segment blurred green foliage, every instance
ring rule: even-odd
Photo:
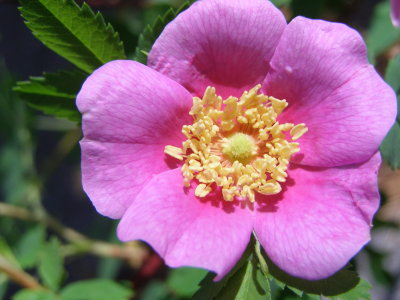
[[[378,4],[375,9],[372,17],[371,24],[367,33],[366,42],[368,50],[369,60],[370,58],[371,63],[375,63],[378,56],[385,52],[388,48],[392,46],[399,41],[400,37],[400,30],[392,25],[391,19],[387,17],[390,13],[390,8],[389,1],[385,1]]]
[[[381,146],[381,152],[383,157],[389,164],[394,170],[400,168],[400,116],[398,113],[397,118],[395,123],[391,129],[383,142]],[[398,108],[400,103],[400,55],[398,55],[391,60],[390,60],[386,71],[385,78],[386,82],[389,83],[397,95],[398,103]]]

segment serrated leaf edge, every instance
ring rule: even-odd
[[[81,7],[74,0],[62,0],[64,5],[68,5],[68,1],[76,10],[77,14],[84,14],[85,12],[89,13],[102,29],[115,40],[115,43],[118,47],[121,52],[124,53],[124,47],[123,42],[120,38],[118,32],[116,32],[110,23],[106,23],[104,17],[100,12],[94,13],[90,6],[84,2]],[[31,26],[31,22],[27,19],[26,15],[30,13],[24,6],[21,2],[21,6],[18,9],[25,21],[24,22],[29,29],[31,29],[33,35],[39,39],[42,43],[51,49],[50,43],[41,40],[41,33]],[[88,50],[99,63],[99,65],[105,64],[108,61],[104,61],[96,55],[88,45],[81,39],[77,36],[72,33],[72,29],[68,27],[56,17],[55,18],[59,23],[59,24],[72,34],[82,45],[84,45],[85,49]],[[53,15],[56,16],[55,13],[39,0],[35,0],[39,4],[46,10]],[[77,66],[82,70],[89,73],[93,70],[87,70],[81,66]]]

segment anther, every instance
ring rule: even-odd
[[[205,91],[203,98],[193,98],[193,106],[190,112],[193,118],[193,124],[183,126],[182,131],[187,140],[182,143],[182,148],[166,145],[164,152],[169,155],[184,162],[181,169],[184,179],[184,186],[189,187],[192,180],[198,182],[195,192],[196,197],[206,197],[215,186],[220,186],[224,200],[229,201],[246,199],[252,203],[256,200],[256,192],[266,195],[278,194],[282,189],[281,184],[286,181],[289,162],[292,155],[300,150],[298,142],[291,142],[298,139],[308,130],[305,124],[279,123],[277,118],[289,104],[285,101],[259,93],[262,85],[258,85],[248,92],[244,92],[241,98],[229,97],[225,100],[216,95],[215,88],[209,87]],[[292,141],[285,140],[289,131]]]

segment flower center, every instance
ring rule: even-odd
[[[258,85],[249,91],[244,92],[240,99],[229,97],[225,100],[216,95],[215,88],[209,87],[206,90],[202,99],[194,97],[193,104],[190,114],[194,119],[193,124],[183,126],[182,132],[188,139],[182,143],[182,147],[166,146],[164,152],[169,155],[184,162],[181,170],[184,178],[184,185],[189,187],[192,180],[199,181],[194,194],[199,197],[205,197],[215,188],[221,189],[224,200],[229,201],[247,199],[251,202],[255,202],[255,192],[267,195],[278,194],[282,189],[280,183],[285,182],[287,177],[286,171],[292,155],[300,150],[298,142],[292,142],[301,137],[308,130],[304,123],[296,125],[289,123],[279,124],[277,117],[288,105],[286,100],[281,100],[258,93],[262,86]]]
[[[249,135],[239,132],[232,135],[225,140],[227,141],[223,144],[222,153],[232,162],[237,161],[243,164],[246,164],[257,154],[258,148],[253,138]]]

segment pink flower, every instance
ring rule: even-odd
[[[312,280],[327,277],[342,268],[370,239],[371,220],[379,205],[376,173],[381,161],[377,148],[393,123],[396,113],[395,94],[368,63],[365,45],[359,34],[345,25],[297,17],[287,25],[281,12],[266,0],[203,0],[195,3],[167,26],[149,53],[148,67],[133,61],[113,61],[96,70],[85,82],[76,102],[83,115],[82,166],[83,186],[99,213],[112,218],[122,218],[118,228],[118,237],[124,241],[140,239],[149,243],[171,267],[194,266],[212,270],[221,278],[232,268],[242,255],[253,231],[273,262],[292,275]],[[262,93],[276,98],[254,94],[246,105],[231,98],[218,112],[218,99],[209,88],[204,101],[195,98],[192,110],[192,96],[202,97],[208,85],[215,87],[217,95],[238,97],[260,83]],[[243,123],[253,117],[274,123],[277,114],[279,123],[272,129],[263,124],[245,131]],[[193,142],[214,154],[207,160],[196,157]],[[244,166],[238,174],[232,172],[235,158]],[[197,123],[204,117],[214,118],[214,123]],[[239,105],[243,111],[226,109],[230,105]],[[288,107],[279,115],[287,103],[276,99],[287,99]],[[225,177],[233,179],[233,183],[223,183]],[[297,145],[293,140],[303,134]],[[286,129],[277,125],[289,123]],[[268,113],[260,115],[264,108]],[[181,133],[183,127],[187,137]]]
[[[400,1],[398,0],[391,0],[391,17],[393,25],[397,27],[400,27]]]

